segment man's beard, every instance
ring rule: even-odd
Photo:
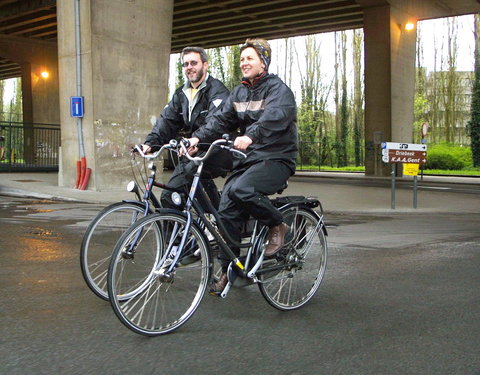
[[[192,79],[190,79],[188,80],[192,83],[196,83],[200,81],[203,77],[204,76],[204,72],[203,68],[201,68],[198,70],[197,71]]]

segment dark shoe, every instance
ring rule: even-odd
[[[284,240],[285,236],[289,229],[289,227],[286,223],[282,223],[276,226],[270,228],[268,235],[268,245],[266,246],[265,253],[266,256],[271,256],[275,254],[282,248],[284,244]]]
[[[228,280],[227,273],[223,273],[223,271],[219,279],[214,285],[210,292],[214,294],[220,294],[225,288],[228,282]]]

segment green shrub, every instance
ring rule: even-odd
[[[470,148],[450,145],[446,144],[439,144],[428,148],[427,155],[427,162],[424,169],[461,170],[472,165],[472,158]]]

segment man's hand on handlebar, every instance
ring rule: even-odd
[[[234,143],[234,148],[240,150],[246,150],[253,142],[251,138],[245,135],[244,136],[240,136],[235,138]]]
[[[145,144],[141,144],[140,146],[142,150],[143,153],[145,154],[149,154],[151,152],[151,148],[150,146]]]

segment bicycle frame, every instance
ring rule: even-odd
[[[196,172],[183,210],[165,208],[134,223],[117,241],[108,270],[108,296],[116,315],[124,325],[136,333],[153,336],[169,333],[183,325],[196,311],[213,277],[212,251],[221,250],[228,262],[227,283],[222,292],[210,291],[210,293],[225,298],[233,285],[239,286],[257,284],[263,296],[271,306],[284,311],[297,309],[309,301],[317,291],[322,281],[326,266],[327,247],[323,217],[312,209],[320,205],[317,199],[291,196],[271,199],[272,203],[281,210],[284,222],[289,226],[282,249],[270,257],[265,257],[265,246],[269,228],[253,218],[247,229],[248,234],[236,243],[227,232],[214,205],[216,201],[200,178],[204,162],[212,148],[212,144],[205,155],[187,158],[196,162]],[[238,247],[247,250],[238,255],[231,249]],[[184,153],[188,144],[179,144]],[[125,252],[132,248],[131,259]]]
[[[186,216],[187,222],[182,238],[175,255],[174,260],[170,265],[166,273],[173,271],[182,254],[188,233],[193,222],[192,213],[192,207],[198,215],[197,221],[201,224],[204,224],[209,231],[213,236],[220,248],[231,262],[236,267],[236,271],[230,270],[229,280],[233,281],[236,276],[256,282],[260,282],[256,276],[260,274],[277,270],[296,265],[298,262],[292,262],[276,266],[262,268],[262,264],[264,259],[264,253],[261,249],[261,240],[268,228],[264,226],[260,226],[256,219],[253,231],[249,242],[241,243],[234,241],[226,230],[217,211],[211,202],[201,183],[200,179],[203,167],[203,162],[208,156],[208,151],[205,156],[197,159],[198,167],[193,180],[185,208],[183,212]],[[248,248],[244,264],[235,254],[227,243],[227,241],[237,247],[242,248]],[[214,216],[217,226],[214,226],[206,216],[204,208],[199,203],[199,198],[203,201],[210,213]],[[320,225],[326,235],[326,231],[323,221],[323,216],[318,215],[312,208],[311,210],[318,218],[317,229]],[[298,206],[300,202],[292,202],[282,206],[281,209]],[[232,284],[230,281],[227,286],[220,296],[225,298]],[[187,156],[191,160],[195,160],[194,158]],[[249,267],[253,260],[253,266]],[[304,206],[309,207],[306,203]]]

